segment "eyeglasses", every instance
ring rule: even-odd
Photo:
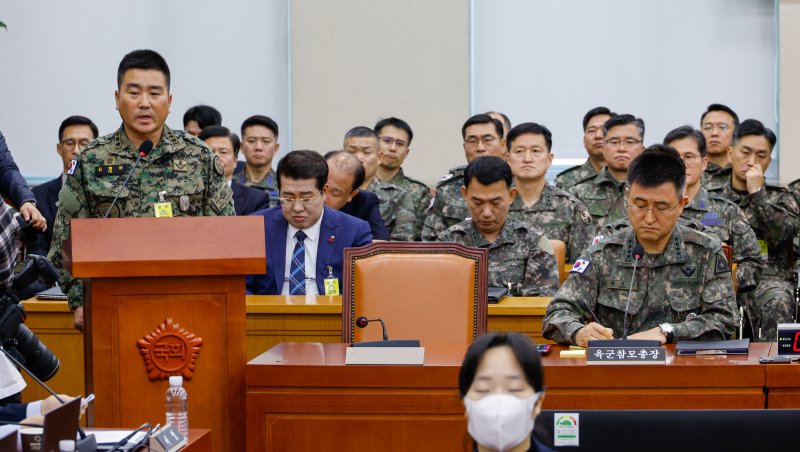
[[[72,139],[68,139],[61,142],[61,146],[66,150],[70,150],[74,149],[77,144],[81,150],[83,148],[86,146],[90,143],[90,140],[81,140],[78,142]]]
[[[621,140],[617,138],[613,138],[605,141],[606,145],[613,148],[622,147],[622,146],[627,147],[632,147],[638,144],[642,144],[642,140],[638,140],[631,138]]]
[[[499,139],[492,135],[486,135],[482,137],[470,137],[464,141],[465,146],[469,149],[473,149],[477,147],[479,143],[483,143],[484,146],[488,147],[493,145]]]
[[[689,153],[688,154],[684,154],[682,157],[683,161],[687,164],[692,164],[696,162],[701,159],[701,154]]]
[[[637,205],[636,203],[629,203],[628,208],[638,215],[645,216],[649,210],[651,212],[656,216],[663,216],[668,214],[674,211],[680,204],[680,199],[676,204],[670,207],[670,206],[662,204],[658,204],[652,207],[645,204],[641,205]]]
[[[382,136],[378,138],[383,142],[383,143],[389,147],[390,147],[394,144],[398,148],[405,148],[409,144],[402,140],[387,136]]]
[[[297,203],[304,207],[308,207],[312,205],[317,199],[321,193],[319,193],[311,197],[301,198],[288,198],[280,197],[278,198],[280,202],[283,207],[293,207]]]
[[[731,127],[727,124],[723,123],[717,123],[715,124],[709,123],[702,125],[702,130],[706,132],[711,132],[715,130],[713,129],[717,129],[719,132],[724,133],[728,131]]]

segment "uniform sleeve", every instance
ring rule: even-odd
[[[733,250],[733,260],[737,265],[736,274],[739,293],[745,293],[755,290],[758,285],[763,265],[760,254],[760,248],[758,244],[757,239],[744,213],[736,206],[733,222],[731,229],[732,233],[731,238]]]
[[[596,233],[592,219],[587,208],[582,202],[576,205],[569,233],[569,240],[566,259],[567,264],[575,261],[581,254],[591,243]]]
[[[592,310],[596,311],[598,291],[598,273],[597,269],[601,259],[601,253],[595,253],[596,257],[584,254],[580,257],[588,263],[581,273],[580,268],[571,270],[569,276],[548,305],[543,319],[542,332],[543,336],[560,344],[574,344],[575,333],[584,326],[585,321],[592,321],[592,315],[585,306],[590,305]]]
[[[417,233],[417,218],[414,209],[413,199],[410,192],[404,190],[398,200],[394,225],[391,232],[390,239],[396,241],[415,241],[420,239]]]
[[[760,229],[766,231],[767,235],[766,239],[770,247],[779,247],[784,240],[791,239],[799,228],[798,207],[788,192],[782,193],[776,203],[769,202],[766,187],[762,187],[758,192],[746,196],[754,214],[753,219],[753,229]]]
[[[432,204],[425,217],[421,235],[422,241],[436,241],[438,236],[446,229],[446,224],[443,213],[444,202],[443,197],[437,194],[434,198]]]
[[[423,228],[426,215],[431,205],[432,197],[428,188],[426,187],[422,187],[415,196],[417,196],[415,203],[416,227],[416,236],[415,240],[421,240],[421,232]]]
[[[203,207],[203,216],[231,216],[235,215],[233,196],[231,188],[227,184],[221,162],[217,156],[209,151],[213,155],[209,160],[208,168],[206,168],[207,180],[205,197],[206,201]]]
[[[537,241],[535,245],[531,246],[527,258],[527,262],[523,287],[520,292],[520,296],[551,296],[555,295],[559,288],[559,276],[557,259],[554,253],[548,238],[543,234]]]

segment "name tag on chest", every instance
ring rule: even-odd
[[[130,170],[131,164],[113,164],[111,165],[100,165],[95,167],[95,175],[100,176],[119,175],[126,174]]]

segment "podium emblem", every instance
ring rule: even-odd
[[[161,380],[166,379],[170,376],[179,375],[188,380],[192,378],[195,368],[195,364],[203,339],[181,327],[172,318],[168,318],[154,330],[139,340],[137,344],[144,361],[149,380]]]

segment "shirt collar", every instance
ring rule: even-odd
[[[303,229],[304,233],[307,235],[307,239],[313,242],[317,242],[319,238],[321,228],[321,224],[324,214],[324,207],[322,213],[317,221],[312,225],[309,228]],[[297,228],[290,224],[288,224],[287,233],[290,237],[294,237],[294,236],[300,229]]]

